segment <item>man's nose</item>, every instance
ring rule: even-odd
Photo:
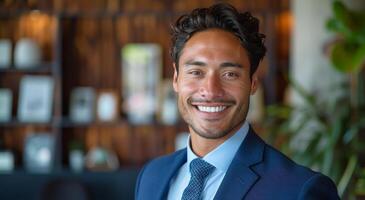
[[[209,100],[213,100],[212,99],[221,97],[224,95],[224,91],[222,85],[220,77],[216,74],[214,73],[206,76],[203,81],[199,91],[202,97],[203,97]]]

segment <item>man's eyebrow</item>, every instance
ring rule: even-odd
[[[192,66],[190,65],[197,66],[207,66],[207,64],[205,62],[193,60],[189,60],[183,64],[185,65],[183,66]],[[243,66],[241,64],[233,62],[224,62],[220,64],[220,67],[224,67],[222,68],[228,67],[232,67],[243,68]]]
[[[222,67],[234,67],[243,68],[243,66],[242,65],[238,63],[229,62],[225,62],[219,65]]]
[[[192,60],[188,60],[188,61],[184,63],[184,66],[194,65],[197,66],[206,66],[206,63],[201,61]]]

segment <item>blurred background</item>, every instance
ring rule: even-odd
[[[104,0],[0,0],[0,199],[133,199],[135,182],[139,169],[148,161],[158,156],[173,152],[186,144],[187,126],[180,118],[177,109],[171,79],[173,74],[172,61],[169,55],[170,41],[170,25],[181,15],[197,7],[206,7],[218,2],[229,2],[241,11],[249,11],[260,20],[260,29],[266,36],[267,54],[258,71],[261,82],[259,91],[252,97],[248,119],[260,135],[267,141],[298,162],[330,176],[336,183],[342,199],[362,199],[365,195],[364,147],[365,119],[365,74],[364,70],[365,50],[365,1],[361,0],[305,0],[234,0],[228,1],[206,0]]]

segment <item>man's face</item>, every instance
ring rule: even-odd
[[[180,112],[183,118],[188,124],[191,132],[208,139],[219,139],[226,138],[233,134],[245,122],[249,104],[249,96],[255,92],[256,88],[256,76],[250,77],[250,65],[248,56],[245,49],[241,45],[239,39],[231,33],[218,29],[210,29],[196,33],[187,41],[179,59],[179,72],[177,73],[175,63],[174,65],[175,69],[173,85],[178,95],[178,104]]]

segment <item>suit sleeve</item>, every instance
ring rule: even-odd
[[[299,200],[325,200],[323,199],[330,200],[338,200],[340,199],[338,195],[336,186],[331,179],[321,174],[316,174],[307,181],[304,185],[299,195]]]

